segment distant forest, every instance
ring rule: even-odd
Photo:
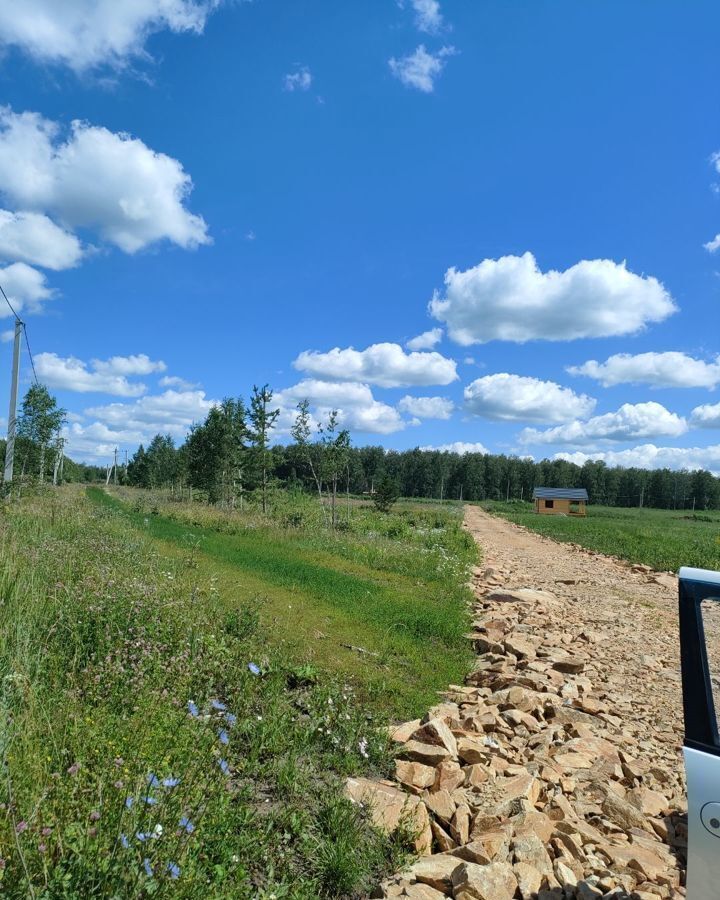
[[[534,486],[587,488],[591,503],[613,506],[708,510],[720,508],[720,480],[707,471],[681,472],[668,469],[612,468],[601,462],[588,462],[581,466],[562,460],[533,461],[511,456],[475,453],[463,454],[416,449],[399,452],[378,446],[352,447],[348,431],[339,429],[334,413],[319,426],[312,422],[306,404],[300,404],[292,431],[293,443],[271,445],[270,440],[278,412],[272,409],[272,390],[255,388],[249,408],[239,399],[228,399],[210,411],[204,423],[193,428],[184,443],[177,447],[170,436],[157,435],[147,447],[140,446],[126,469],[119,469],[119,477],[128,484],[145,488],[171,488],[176,491],[198,490],[212,503],[242,504],[244,496],[262,496],[263,503],[272,485],[318,492],[334,499],[338,493],[371,494],[383,480],[391,479],[402,497],[466,500],[530,500]]]

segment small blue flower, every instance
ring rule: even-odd
[[[223,712],[227,710],[227,706],[219,701],[214,699],[211,702],[211,707],[216,710]]]
[[[134,798],[130,796],[127,796],[125,800],[125,807],[129,809],[133,806],[134,802]]]
[[[237,716],[233,714],[228,712],[225,716],[225,720],[227,724],[231,727],[235,725],[237,721]]]
[[[172,861],[167,864],[167,869],[172,879],[177,879],[180,874],[180,869],[178,865]]]
[[[180,782],[180,778],[169,777],[162,780],[162,785],[167,788],[171,788],[176,787]]]
[[[260,675],[261,670],[259,666],[253,662],[249,662],[247,667],[252,674],[256,675]]]
[[[150,806],[155,805],[159,802],[158,801],[157,799],[149,795],[143,798],[146,805]]]
[[[223,774],[227,774],[229,771],[229,765],[225,759],[219,759],[218,764]]]
[[[142,832],[137,832],[136,835],[137,840],[141,842],[145,842],[150,836],[149,834]]]
[[[156,775],[152,773],[148,773],[146,778],[148,785],[152,788],[158,786],[159,780]]]
[[[189,700],[187,706],[188,706],[188,710],[192,717],[196,717],[200,714],[197,706],[193,700]]]
[[[227,745],[229,742],[229,737],[228,733],[225,729],[221,729],[218,735],[220,743]]]
[[[189,834],[195,831],[195,827],[191,820],[187,816],[183,816],[179,821],[179,825]]]
[[[121,833],[120,838],[120,842],[123,848],[127,849],[129,846],[129,842],[127,836],[123,833]]]
[[[149,878],[153,877],[153,871],[152,866],[148,858],[144,858],[143,863],[144,868],[146,873]]]

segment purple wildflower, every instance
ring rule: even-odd
[[[47,845],[43,842],[38,845],[38,851],[42,854],[46,853],[47,849]]]
[[[167,869],[172,879],[177,879],[180,874],[180,869],[178,865],[172,861],[167,864]]]
[[[20,820],[16,825],[15,829],[17,834],[21,834],[27,830],[29,826],[25,820]]]
[[[228,733],[225,729],[221,729],[218,734],[219,741],[226,746],[229,742],[229,737]]]
[[[144,842],[148,839],[149,835],[143,832],[136,832],[136,837],[140,842]]]
[[[232,727],[236,724],[237,720],[237,716],[233,714],[228,712],[225,717],[225,720],[228,726]]]
[[[214,698],[211,702],[211,707],[216,710],[221,712],[225,712],[227,710],[227,706]]]
[[[188,706],[188,710],[191,716],[196,717],[200,714],[197,706],[193,700],[189,700],[187,706]]]
[[[143,865],[146,873],[149,878],[153,878],[153,871],[152,866],[148,858],[143,858]]]
[[[179,821],[179,825],[189,834],[195,830],[195,827],[191,820],[186,816],[183,816]]]
[[[218,764],[223,774],[228,774],[229,770],[229,765],[225,759],[219,759]]]
[[[157,799],[149,795],[148,795],[143,798],[143,799],[146,805],[150,806],[155,805],[159,802],[158,801]]]
[[[125,806],[128,810],[129,809],[133,806],[134,802],[134,798],[132,796],[128,796],[125,800]]]
[[[67,769],[67,773],[72,776],[75,776],[78,772],[80,767],[79,763],[75,762]]]
[[[47,837],[51,835],[53,830],[52,827],[47,826],[43,828],[42,827],[41,834],[43,837]]]
[[[127,837],[124,833],[120,833],[120,842],[123,848],[126,849],[129,847],[129,842]]]
[[[146,777],[147,782],[150,788],[157,787],[160,782],[156,775],[152,773],[148,773]]]
[[[250,672],[255,675],[260,675],[261,671],[259,666],[253,662],[249,662],[247,667]]]
[[[162,785],[167,788],[171,788],[176,787],[180,782],[180,778],[169,777],[162,780]]]
[[[90,813],[89,817],[91,821],[98,821],[101,817],[100,812],[96,810],[94,810]]]

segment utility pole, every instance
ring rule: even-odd
[[[640,495],[639,508],[643,508],[644,492],[644,485],[641,489]]]
[[[14,338],[11,387],[5,460],[4,477],[5,484],[11,483],[13,478],[14,454],[16,431],[16,414],[19,368],[20,344],[23,325],[22,321],[16,317]]]
[[[114,461],[113,465],[114,475],[114,485],[117,486],[117,464],[118,448],[116,447],[114,451]]]

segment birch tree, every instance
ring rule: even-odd
[[[254,385],[251,400],[249,414],[249,434],[251,442],[251,450],[256,471],[260,482],[262,506],[263,513],[267,513],[268,507],[268,495],[269,473],[272,469],[272,457],[269,445],[270,434],[279,414],[279,409],[270,409],[273,393],[267,384],[260,388]]]

